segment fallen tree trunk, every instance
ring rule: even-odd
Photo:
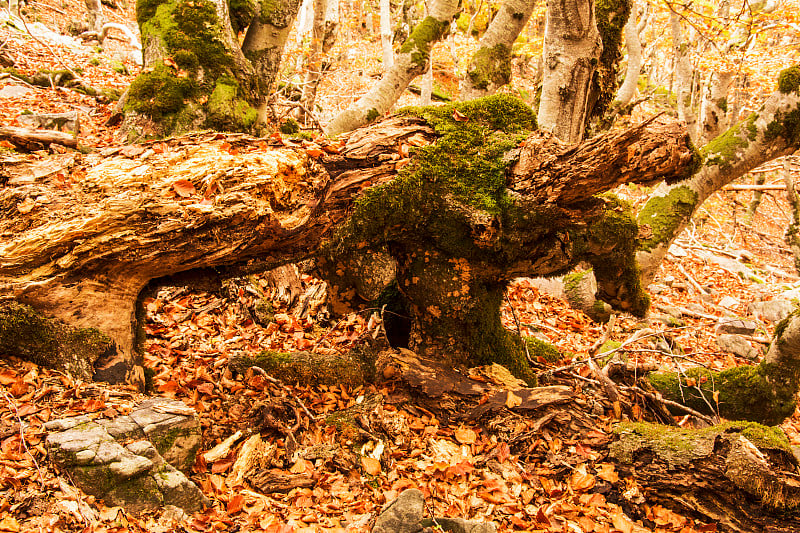
[[[76,148],[78,143],[76,137],[70,134],[52,130],[31,130],[23,128],[13,127],[0,127],[0,140],[5,140],[9,142],[19,149],[26,151],[33,151],[42,149],[52,144],[59,144],[67,147]]]
[[[561,274],[582,259],[602,265],[597,269],[600,291],[613,305],[642,313],[647,306],[632,259],[636,237],[635,223],[619,200],[602,200],[592,196],[621,183],[684,178],[694,156],[686,135],[677,124],[649,123],[621,134],[608,134],[576,147],[565,146],[549,136],[525,130],[533,125],[532,111],[509,97],[494,97],[411,115],[399,115],[349,135],[341,144],[323,147],[263,141],[242,135],[198,134],[126,149],[114,157],[90,156],[72,171],[72,179],[13,180],[0,193],[0,297],[27,304],[43,315],[76,327],[94,327],[112,339],[118,353],[102,363],[130,382],[142,382],[136,347],[136,301],[149,280],[204,267],[218,267],[256,261],[264,268],[318,254],[327,256],[327,264],[346,263],[355,250],[386,249],[398,265],[398,281],[403,296],[412,304],[417,346],[436,348],[455,346],[453,361],[462,361],[481,342],[483,352],[510,343],[499,321],[499,302],[506,283],[515,276]],[[453,346],[453,337],[474,327],[497,336],[489,342],[469,336]],[[428,168],[444,150],[448,154],[443,171]],[[371,207],[377,209],[368,223],[362,218]],[[409,146],[418,146],[416,157],[409,158]],[[475,142],[465,146],[464,134]]]
[[[625,493],[646,496],[648,503],[657,503],[676,510],[690,513],[717,524],[721,531],[741,533],[764,532],[792,532],[800,530],[800,518],[796,512],[800,502],[800,476],[787,439],[779,428],[767,428],[750,423],[728,423],[699,430],[688,430],[644,423],[625,423],[616,427],[617,439],[610,447],[610,456],[617,464],[617,468],[623,476],[633,475],[645,493],[629,491]],[[640,509],[640,501],[631,501],[631,509]]]

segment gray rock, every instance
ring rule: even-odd
[[[720,350],[748,359],[756,359],[761,353],[756,349],[745,339],[738,335],[728,334],[719,334],[716,338],[716,342]]]
[[[604,302],[595,298],[597,291],[597,286],[595,276],[591,270],[577,271],[568,274],[563,277],[564,289],[567,300],[571,307],[582,311],[595,322],[604,323],[610,319],[611,307]]]
[[[673,257],[678,258],[686,257],[689,253],[684,249],[676,244],[672,244],[668,250],[668,254],[672,255]]]
[[[111,420],[107,419],[101,419],[97,420],[97,423],[104,427],[111,436],[118,439],[139,438],[144,438],[144,433],[138,424],[137,425],[131,417],[123,415]]]
[[[777,298],[772,300],[761,302],[753,302],[748,307],[748,313],[752,314],[754,317],[759,318],[772,323],[777,323],[789,316],[795,310],[795,305],[789,300],[782,298]]]
[[[187,413],[186,405],[176,400],[158,398],[143,402],[136,410],[131,412],[129,416],[143,431],[148,441],[152,442],[159,454],[170,464],[182,471],[188,471],[194,463],[195,456],[201,444],[202,435],[199,420],[194,413],[190,415],[175,413]]]
[[[407,489],[400,494],[397,499],[390,503],[381,513],[377,519],[371,533],[414,533],[419,531],[419,522],[423,518],[424,510],[424,497],[421,491],[414,489]]]
[[[740,301],[730,296],[726,295],[720,300],[719,305],[724,308],[731,309],[735,308],[740,305]]]
[[[121,416],[112,420],[100,418],[94,421],[85,416],[48,422],[45,427],[50,433],[45,440],[49,457],[62,470],[68,471],[75,482],[83,491],[104,500],[107,504],[124,506],[130,513],[156,509],[168,505],[179,507],[184,512],[193,512],[211,504],[197,486],[193,483],[177,468],[193,464],[200,441],[200,425],[193,411],[180,402],[163,399],[154,399],[142,403],[128,416]],[[167,457],[159,454],[163,450]]]
[[[753,335],[758,327],[754,321],[742,319],[734,317],[721,317],[718,322],[715,331],[717,335],[723,334],[742,335]]]
[[[469,521],[459,518],[425,518],[424,496],[418,489],[408,489],[403,492],[381,512],[373,528],[371,533],[417,533],[428,528],[440,527],[442,531],[454,533],[496,533],[496,527],[493,523]]]
[[[8,85],[0,89],[0,98],[8,98],[19,97],[27,95],[35,91],[31,88],[21,85]]]

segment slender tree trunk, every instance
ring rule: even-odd
[[[639,213],[638,221],[644,235],[637,257],[646,283],[652,280],[670,245],[685,228],[700,205],[712,194],[728,183],[770,160],[794,153],[800,146],[800,131],[798,119],[800,67],[796,66],[783,71],[779,77],[778,90],[770,96],[761,108],[712,141],[702,149],[702,161],[698,171],[687,181],[669,186],[659,185]]]
[[[85,0],[87,11],[87,18],[89,26],[89,31],[100,33],[102,29],[104,22],[102,10],[102,5],[100,0]]]
[[[393,36],[391,21],[391,11],[390,0],[380,0],[380,25],[383,65],[384,73],[394,65],[394,53],[392,44]]]
[[[338,12],[339,0],[314,0],[314,11],[315,15],[312,38],[311,50],[307,61],[305,82],[303,86],[303,94],[302,101],[306,110],[313,113],[318,88],[323,72],[323,61],[332,48],[335,42],[339,19]],[[300,112],[300,118],[305,119],[305,112]]]
[[[539,127],[553,132],[558,138],[571,143],[579,142],[583,137],[588,115],[587,106],[591,82],[602,50],[602,41],[596,24],[594,0],[548,0],[544,52],[544,72],[538,118]]]
[[[701,105],[700,120],[700,133],[699,140],[702,144],[706,144],[718,136],[720,132],[727,128],[728,94],[734,79],[734,72],[713,72],[708,88],[705,94]]]
[[[691,43],[685,38],[680,18],[676,13],[672,13],[670,20],[675,62],[675,79],[678,115],[679,119],[685,121],[693,140],[697,139],[696,127],[697,123],[697,118],[692,108],[692,102],[693,72],[691,60]]]
[[[614,105],[618,108],[623,108],[629,104],[633,99],[637,91],[642,64],[643,57],[642,55],[643,51],[639,35],[637,19],[637,9],[632,9],[628,20],[625,25],[624,30],[627,54],[627,63],[626,72],[623,84],[620,87],[616,97]]]
[[[510,82],[511,78],[511,47],[528,21],[536,4],[536,0],[506,0],[492,20],[480,41],[478,50],[474,53],[465,74],[459,81],[460,100],[468,100],[494,93],[498,88]]]
[[[787,198],[791,207],[792,217],[791,223],[786,231],[785,240],[792,252],[794,257],[795,270],[800,273],[800,195],[797,189],[797,185],[795,181],[792,177],[791,169],[793,156],[788,156],[784,159],[783,172],[783,179],[785,186]]]
[[[430,9],[430,13],[413,31],[401,48],[396,58],[395,63],[371,89],[348,108],[333,119],[326,129],[328,135],[334,136],[372,122],[390,110],[411,81],[426,70],[430,56],[431,47],[449,33],[450,22],[458,11],[458,0],[433,0]]]
[[[259,101],[259,120],[265,122],[268,117],[266,98],[272,91],[276,82],[282,53],[300,4],[300,0],[284,0],[277,2],[258,2],[256,13],[247,31],[241,48],[244,55],[252,64],[257,82]]]

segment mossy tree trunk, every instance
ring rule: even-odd
[[[742,366],[719,372],[710,371],[703,368],[693,368],[684,372],[665,372],[651,373],[647,379],[667,399],[684,404],[700,412],[720,415],[724,418],[734,420],[747,420],[769,425],[778,425],[795,413],[797,394],[800,390],[800,314],[796,311],[776,326],[775,336],[767,354],[758,366]]]
[[[499,9],[481,38],[478,50],[473,54],[464,76],[459,82],[460,100],[468,100],[492,94],[500,87],[511,82],[511,50],[515,40],[528,21],[537,3],[530,0],[507,0]]]
[[[792,453],[789,441],[779,428],[770,428],[751,423],[733,422],[696,430],[691,430],[644,423],[622,423],[615,428],[616,440],[610,445],[610,455],[622,479],[635,478],[650,505],[658,504],[703,522],[715,524],[719,530],[734,533],[773,532],[789,533],[800,530],[797,511],[800,506],[800,489],[797,482],[797,460]],[[633,519],[648,519],[638,491],[632,498],[628,486],[621,479],[617,487],[622,500],[627,502]]]
[[[647,305],[636,276],[617,276],[619,269],[634,272],[635,225],[629,211],[617,199],[593,197],[621,183],[681,178],[693,156],[687,137],[676,124],[644,124],[625,132],[601,136],[572,148],[545,134],[535,133],[533,111],[509,96],[497,96],[395,117],[346,136],[344,148],[315,162],[301,149],[291,150],[243,136],[226,137],[211,133],[175,138],[147,158],[89,156],[79,178],[65,188],[62,181],[12,181],[0,191],[0,231],[6,237],[0,245],[0,298],[26,304],[45,316],[78,328],[95,328],[112,340],[117,352],[106,360],[138,377],[136,298],[150,280],[195,269],[255,263],[265,268],[316,254],[344,267],[353,252],[372,248],[389,253],[398,264],[399,289],[414,309],[415,346],[429,347],[455,346],[454,361],[464,362],[497,357],[520,345],[499,329],[500,296],[506,281],[522,275],[550,275],[566,271],[580,260],[615,266],[599,277],[605,295],[618,307],[641,313]],[[451,339],[471,327],[496,333],[491,340],[473,335],[458,346]],[[407,165],[397,158],[410,145],[419,147]],[[519,374],[525,375],[524,360],[517,359]]]
[[[429,7],[429,15],[416,26],[401,47],[391,68],[385,71],[380,81],[374,84],[370,90],[333,119],[326,129],[327,134],[333,136],[352,130],[374,121],[389,112],[413,79],[426,71],[430,56],[431,47],[448,34],[451,22],[457,13],[459,6],[458,0],[434,0]]]
[[[770,160],[794,153],[800,146],[800,67],[795,66],[782,72],[779,77],[777,90],[767,100],[760,109],[727,130],[701,149],[702,158],[698,169],[688,181],[672,185],[660,184],[639,212],[637,218],[643,238],[637,256],[645,284],[652,280],[670,245],[686,227],[699,206],[714,193],[725,185]]]
[[[124,127],[133,134],[149,137],[161,137],[193,130],[207,128],[225,131],[254,131],[263,117],[264,102],[273,85],[285,37],[295,13],[298,0],[281,0],[257,2],[229,2],[225,0],[139,0],[137,4],[137,18],[142,36],[144,69],[131,85],[122,103],[125,118]],[[248,32],[242,50],[236,34],[246,28]]]

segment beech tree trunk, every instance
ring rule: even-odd
[[[643,51],[640,38],[639,36],[640,32],[637,20],[637,10],[634,6],[624,27],[625,40],[627,55],[627,64],[625,77],[623,82],[619,89],[614,103],[617,108],[623,108],[629,105],[636,93],[643,59]]]
[[[481,38],[478,50],[474,53],[463,78],[459,82],[460,100],[468,100],[492,94],[500,87],[511,82],[511,47],[528,21],[537,2],[532,0],[507,0],[498,11]]]
[[[144,65],[143,70],[132,83],[121,104],[125,117],[123,128],[135,133],[138,138],[168,135],[206,128],[234,131],[247,131],[255,126],[258,116],[255,108],[261,100],[260,86],[252,66],[240,49],[232,24],[227,0],[166,0],[161,2],[139,3],[137,7],[137,19],[141,30]]]
[[[797,117],[800,104],[800,67],[796,66],[785,70],[779,75],[778,88],[759,110],[732,127],[702,148],[702,162],[699,169],[690,180],[671,186],[660,184],[639,212],[637,218],[643,236],[637,258],[642,271],[645,283],[649,283],[665,256],[670,245],[686,227],[699,206],[717,190],[766,162],[781,156],[790,155],[800,148],[800,130]]]
[[[335,43],[337,30],[339,22],[339,0],[314,0],[314,22],[312,30],[312,39],[311,48],[306,63],[306,74],[303,89],[302,101],[303,105],[308,112],[313,114],[318,86],[322,79],[324,59]],[[299,117],[303,120],[307,119],[306,112],[301,110]]]
[[[716,138],[723,129],[727,129],[727,97],[734,78],[734,72],[713,72],[708,88],[701,105],[699,138],[703,143],[707,143]]]
[[[590,87],[602,49],[602,43],[596,20],[594,0],[570,0],[564,1],[548,0],[547,5],[547,18],[544,51],[544,72],[538,118],[539,127],[552,132],[559,138],[568,143],[579,143],[583,137],[589,111],[588,106]]]
[[[332,137],[354,129],[374,121],[389,111],[414,78],[426,71],[432,46],[448,34],[451,21],[458,11],[459,2],[455,0],[433,0],[429,8],[429,14],[421,23],[417,25],[401,47],[393,65],[372,88],[349,107],[334,118],[326,128],[326,133]]]
[[[694,73],[691,61],[691,49],[692,43],[685,37],[682,27],[680,15],[673,12],[670,19],[674,52],[675,70],[675,78],[678,118],[686,122],[687,128],[695,141],[696,139],[696,132],[697,116],[692,108],[693,80]]]
[[[618,272],[632,269],[636,227],[621,203],[591,197],[622,183],[682,178],[693,157],[687,137],[675,123],[649,123],[622,133],[603,135],[572,149],[544,133],[526,133],[519,123],[533,124],[532,112],[510,97],[494,97],[458,106],[469,123],[453,120],[454,107],[437,108],[427,119],[399,115],[345,137],[342,145],[329,146],[328,153],[316,161],[301,148],[288,148],[240,135],[202,134],[173,139],[139,156],[119,155],[103,160],[97,155],[87,156],[85,174],[65,188],[61,181],[13,179],[1,191],[0,295],[73,327],[97,329],[113,341],[117,352],[101,361],[134,383],[142,379],[137,352],[136,301],[149,280],[200,268],[255,262],[266,268],[313,255],[345,263],[353,250],[366,245],[388,251],[398,265],[398,287],[413,308],[417,345],[434,347],[455,346],[453,353],[436,354],[460,362],[475,362],[473,354],[493,356],[492,346],[508,346],[510,334],[498,330],[500,295],[506,281],[521,275],[545,275],[566,271],[581,259],[609,267],[599,275],[602,292],[615,306],[642,313],[646,304],[636,275],[621,279]],[[456,176],[473,180],[479,190],[464,197],[463,182],[450,183],[448,176],[427,173],[427,165],[454,142],[461,143],[465,154],[453,153]],[[482,165],[471,169],[477,155],[490,148],[500,166],[485,175]],[[477,331],[498,331],[495,340],[459,336],[474,325]],[[423,152],[407,164],[397,158],[412,144]],[[362,219],[363,210],[397,201],[395,209],[380,209],[373,218]],[[478,141],[469,151],[459,136],[466,131]],[[505,125],[492,122],[510,109],[518,111]],[[497,207],[484,205],[487,190],[498,200]],[[493,137],[518,140],[491,148]],[[524,352],[515,361],[524,376]],[[523,149],[514,147],[528,135]],[[396,188],[409,194],[390,195]]]

